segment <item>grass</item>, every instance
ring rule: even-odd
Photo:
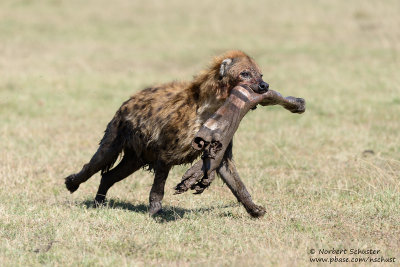
[[[0,5],[0,259],[2,266],[81,266],[214,265],[223,266],[308,265],[310,261],[309,249],[354,248],[381,249],[379,256],[399,258],[400,236],[400,77],[398,73],[400,60],[399,1],[238,1],[141,1],[52,1],[4,0]],[[200,196],[188,194],[173,196],[173,188],[188,166],[175,167],[167,182],[163,213],[154,219],[147,216],[147,201],[152,179],[149,173],[140,171],[110,189],[108,207],[95,209],[90,206],[99,182],[98,173],[71,196],[64,187],[62,178],[82,167],[95,150],[107,123],[121,103],[130,95],[148,85],[178,79],[189,79],[209,62],[210,58],[228,49],[242,49],[254,57],[264,71],[265,80],[283,94],[304,97],[307,101],[307,111],[302,116],[291,114],[279,107],[259,108],[246,116],[235,138],[234,152],[239,171],[255,202],[268,208],[266,216],[257,220],[250,218],[220,179]]]

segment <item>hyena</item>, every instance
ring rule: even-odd
[[[241,51],[230,51],[220,56],[215,58],[209,68],[199,74],[190,82],[175,82],[163,84],[142,90],[123,103],[107,126],[104,136],[100,142],[98,149],[89,162],[83,166],[80,172],[68,176],[65,180],[66,187],[71,193],[77,190],[80,184],[88,180],[91,176],[100,171],[102,176],[95,200],[96,205],[104,203],[107,192],[115,183],[120,181],[139,169],[144,168],[154,171],[154,179],[149,198],[149,212],[152,216],[162,208],[161,204],[164,194],[164,186],[170,170],[175,165],[192,163],[201,153],[191,147],[192,140],[202,125],[224,102],[229,95],[232,88],[241,83],[262,90],[268,90],[269,85],[263,81],[260,69],[253,59]],[[236,181],[225,181],[241,203],[250,202],[253,210],[245,209],[253,216],[262,216],[266,211],[253,204],[251,199],[240,199],[235,192],[245,189],[238,176]],[[117,166],[112,168],[120,154],[124,155]]]

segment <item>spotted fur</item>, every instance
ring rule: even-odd
[[[171,166],[193,162],[201,153],[191,147],[192,140],[203,123],[222,105],[232,89],[240,82],[244,82],[256,87],[262,79],[260,70],[255,61],[241,51],[230,51],[220,56],[215,58],[209,68],[199,74],[190,82],[173,82],[152,87],[140,91],[124,102],[108,125],[99,147],[89,163],[85,165],[79,173],[68,176],[65,182],[69,191],[73,192],[96,172],[102,171],[102,179],[96,199],[101,202],[110,187],[141,167],[147,167],[155,172],[155,181],[152,190],[156,195],[155,199],[150,193],[150,202],[160,202],[154,210],[161,208],[161,202],[165,181]],[[112,169],[113,165],[121,154],[125,155],[119,165]],[[249,72],[251,77],[241,77],[243,71]]]

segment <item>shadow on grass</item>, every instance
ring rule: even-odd
[[[201,215],[201,213],[208,212],[217,209],[221,209],[226,208],[235,207],[239,205],[238,203],[232,203],[232,204],[193,209],[187,209],[178,207],[168,206],[163,206],[163,208],[160,212],[153,216],[154,220],[158,222],[163,223],[179,220],[183,218],[186,213],[197,215]],[[119,209],[127,210],[138,213],[148,214],[149,206],[144,204],[139,204],[135,205],[128,202],[115,200],[110,199],[102,208]],[[97,208],[93,200],[85,200],[79,205],[89,208]]]

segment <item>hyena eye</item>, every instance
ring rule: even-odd
[[[240,73],[240,77],[241,75],[242,77],[247,79],[251,77],[251,73],[247,71],[244,71]]]

